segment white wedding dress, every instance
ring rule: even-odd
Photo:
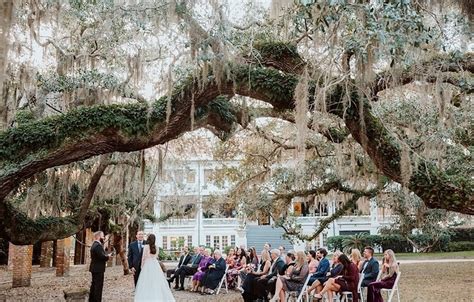
[[[136,287],[134,301],[141,302],[145,301],[168,302],[175,302],[175,300],[170,289],[167,281],[155,254],[151,254],[149,246],[145,244],[142,259],[142,267]]]

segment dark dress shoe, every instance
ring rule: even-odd
[[[179,287],[175,289],[177,290],[175,291],[184,291],[184,287]]]

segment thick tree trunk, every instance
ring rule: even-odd
[[[124,275],[128,275],[130,273],[128,265],[128,261],[126,256],[126,252],[123,248],[123,237],[121,233],[119,232],[114,232],[113,235],[113,246],[117,254],[120,258],[122,263]]]

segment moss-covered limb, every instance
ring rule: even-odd
[[[397,86],[405,85],[414,81],[419,80],[425,81],[431,83],[440,82],[449,83],[460,88],[461,92],[470,94],[474,92],[474,53],[467,53],[461,56],[454,54],[447,54],[435,56],[429,60],[412,65],[402,70],[392,70],[378,74],[375,80],[372,84],[372,95],[375,100],[378,92]]]
[[[80,221],[77,216],[59,217],[42,217],[35,219],[30,218],[7,202],[5,201],[0,203],[0,236],[13,243],[20,245],[31,244],[42,241],[54,240],[68,237],[82,229],[84,223]]]
[[[252,57],[245,57],[248,63],[256,64],[273,68],[292,74],[301,74],[306,64],[302,57],[298,53],[296,44],[285,42],[258,42],[253,45],[253,48],[258,52]]]
[[[342,112],[335,110],[345,122],[347,127],[356,141],[362,146],[379,170],[391,179],[400,183],[404,183],[401,166],[402,164],[401,155],[402,151],[397,139],[385,128],[380,120],[372,114],[370,105],[366,98],[360,100],[358,94],[353,93],[351,97],[351,104],[345,115]],[[417,166],[412,165],[413,172],[407,183],[408,188],[420,197],[429,208],[440,208],[462,213],[470,214],[474,214],[474,179],[467,176],[455,175],[448,175],[447,172],[441,170],[431,163],[419,158]],[[363,106],[362,110],[359,106]]]

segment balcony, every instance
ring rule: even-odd
[[[204,218],[203,221],[203,226],[232,226],[236,227],[239,226],[239,223],[237,218]]]

